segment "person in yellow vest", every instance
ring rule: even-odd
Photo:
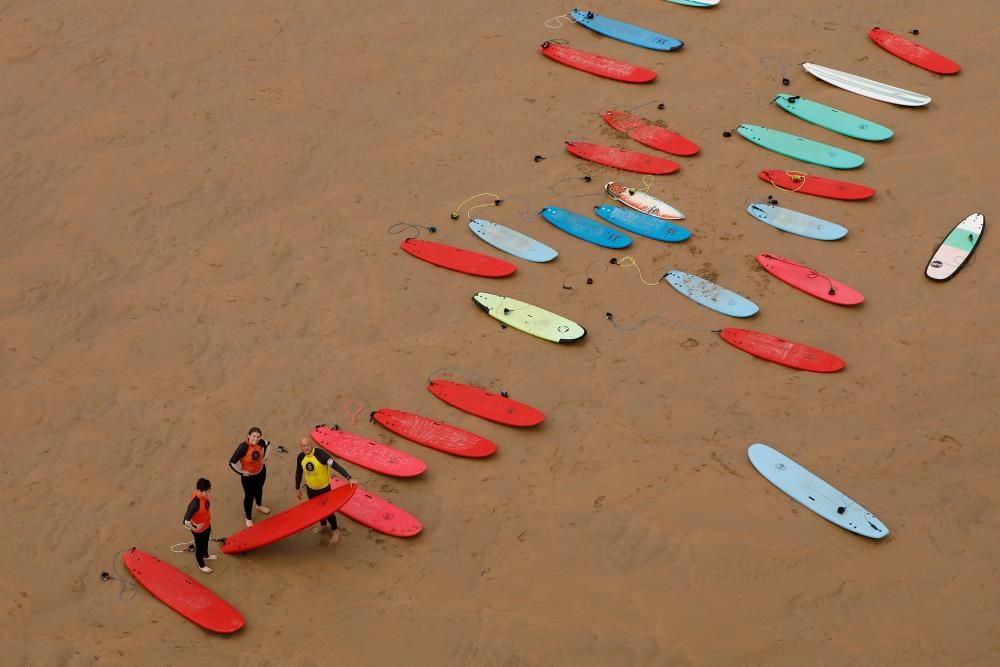
[[[211,533],[211,523],[210,500],[211,482],[204,478],[199,478],[196,483],[196,488],[190,499],[183,520],[184,526],[191,530],[194,539],[196,560],[200,570],[206,574],[214,571],[206,565],[206,560],[217,560],[217,555],[208,555],[208,545]]]
[[[228,464],[236,473],[240,475],[244,494],[243,506],[245,514],[245,523],[247,527],[253,526],[252,515],[252,510],[255,505],[257,510],[263,514],[268,514],[271,510],[262,504],[263,487],[266,480],[266,462],[269,456],[270,443],[262,437],[262,430],[258,427],[252,427],[249,431],[246,440],[238,445]]]
[[[297,499],[302,500],[301,486],[304,480],[308,499],[313,498],[331,491],[330,480],[330,469],[333,469],[352,484],[356,485],[350,474],[333,459],[332,455],[322,448],[315,445],[311,438],[303,437],[300,441],[300,453],[297,458],[295,485]],[[335,544],[341,539],[335,513],[322,520],[313,531],[319,533],[328,528],[331,532],[330,537],[330,543]]]

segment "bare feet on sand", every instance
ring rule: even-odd
[[[263,514],[269,514],[271,510],[267,507],[262,505],[256,505],[256,510]]]
[[[329,544],[337,544],[340,539],[340,530],[336,529],[331,532],[329,539]]]

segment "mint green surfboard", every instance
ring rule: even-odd
[[[801,119],[829,130],[854,138],[869,141],[885,141],[894,135],[892,130],[866,119],[801,97],[784,94],[778,94],[773,100],[778,106]]]
[[[747,140],[776,153],[806,162],[836,169],[851,169],[859,167],[864,163],[864,157],[841,149],[777,130],[754,125],[742,124],[736,130]]]

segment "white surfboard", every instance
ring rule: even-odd
[[[757,443],[749,447],[748,454],[751,462],[762,475],[778,488],[809,509],[844,529],[869,538],[881,539],[889,534],[889,529],[873,514],[843,493],[781,453],[764,444]]]
[[[850,92],[881,101],[903,106],[923,106],[931,102],[931,97],[918,93],[854,75],[841,71],[807,62],[803,63],[803,67],[814,76],[820,79]]]
[[[645,192],[634,189],[617,182],[612,181],[606,184],[605,189],[611,198],[639,212],[665,220],[677,220],[684,219],[684,214],[677,209],[663,201]]]
[[[485,242],[513,256],[529,261],[542,263],[550,261],[558,257],[558,252],[552,248],[522,233],[497,223],[482,219],[473,219],[469,224],[470,229]]]

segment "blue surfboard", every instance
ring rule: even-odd
[[[754,203],[747,206],[747,211],[754,217],[763,222],[780,230],[813,239],[827,241],[840,239],[849,232],[845,227],[807,214],[765,203]]]
[[[559,255],[556,250],[530,237],[508,227],[479,218],[470,221],[469,226],[472,231],[485,242],[513,256],[529,261],[543,263],[554,259]]]
[[[630,44],[658,51],[672,51],[683,47],[683,42],[674,38],[653,32],[637,26],[595,14],[589,11],[574,9],[571,15],[579,24],[605,36]]]
[[[682,294],[699,304],[723,314],[735,317],[751,317],[759,311],[759,307],[748,299],[732,291],[697,276],[673,269],[664,276],[664,280]]]
[[[684,228],[667,222],[661,219],[634,210],[605,204],[594,207],[595,213],[605,220],[617,226],[640,235],[657,240],[667,242],[682,242],[691,236],[690,231]]]
[[[599,246],[616,249],[625,248],[631,244],[631,238],[624,234],[584,216],[556,207],[545,207],[538,214],[558,228],[576,237]]]

